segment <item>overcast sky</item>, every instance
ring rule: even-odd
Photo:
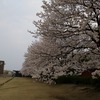
[[[27,53],[27,47],[35,40],[30,33],[27,32],[27,30],[35,31],[36,30],[33,24],[32,25],[33,20],[37,20],[39,18],[36,15],[36,13],[41,11],[42,0],[0,0],[0,60],[4,60],[6,64],[5,65],[5,69],[12,70],[20,70],[22,68],[22,64],[24,61],[24,55],[26,51]]]

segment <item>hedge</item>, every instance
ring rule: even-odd
[[[96,79],[92,79],[92,77],[86,77],[80,76],[74,75],[76,76],[72,76],[68,75],[70,76],[60,76],[56,79],[53,80],[57,83],[55,84],[67,84],[65,83],[72,84],[79,84],[92,85],[98,87],[100,86],[100,78]]]

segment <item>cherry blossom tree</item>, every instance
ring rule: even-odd
[[[35,20],[33,24],[37,27],[37,31],[33,32],[29,31],[31,33],[36,37],[40,37],[40,41],[36,42],[38,43],[33,43],[28,49],[28,53],[26,53],[25,57],[25,61],[23,65],[22,72],[22,73],[26,72],[32,75],[37,75],[40,79],[47,80],[48,78],[51,79],[55,77],[57,77],[61,75],[65,75],[69,74],[69,70],[73,69],[77,72],[73,72],[73,74],[77,74],[81,72],[85,69],[93,67],[99,67],[100,63],[99,64],[100,46],[100,1],[98,0],[50,0],[50,2],[44,1],[43,2],[43,6],[42,4],[43,11],[39,13],[37,13],[37,16],[41,19],[36,22]]]

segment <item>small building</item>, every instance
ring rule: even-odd
[[[17,77],[22,77],[22,76],[21,72],[17,70],[13,70],[14,75],[12,76]]]
[[[4,68],[5,62],[0,60],[0,74],[3,74],[4,70]]]

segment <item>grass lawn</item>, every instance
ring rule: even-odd
[[[33,81],[32,79],[28,78],[15,78],[13,79],[7,83],[0,87],[0,100],[100,100],[100,93],[95,91],[90,87],[82,86],[70,85],[66,84],[68,85],[49,85]],[[4,79],[0,78],[0,81]]]
[[[10,77],[0,77],[0,84],[4,83],[5,82],[10,79],[12,78]]]

